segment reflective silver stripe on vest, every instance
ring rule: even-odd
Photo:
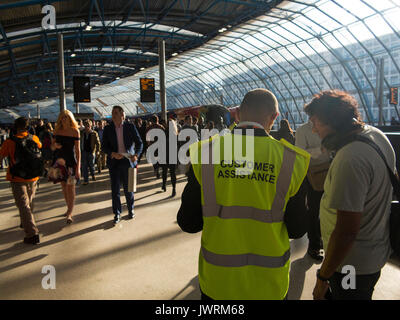
[[[206,262],[217,266],[226,267],[241,267],[250,265],[254,266],[270,268],[280,268],[285,266],[288,261],[290,257],[290,250],[286,251],[284,255],[279,257],[264,256],[253,254],[228,255],[220,254],[216,254],[209,251],[203,247],[201,248],[202,254]]]
[[[204,201],[203,210],[203,217],[219,217],[222,219],[250,219],[266,223],[272,223],[283,222],[284,218],[284,214],[285,198],[290,186],[296,155],[295,151],[285,147],[284,149],[283,160],[282,164],[276,185],[276,193],[272,205],[271,210],[265,210],[249,207],[227,206],[217,205],[214,176],[214,167],[212,164],[212,152],[209,152],[209,164],[203,164],[201,168],[202,172],[202,185]]]

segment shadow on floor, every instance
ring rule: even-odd
[[[48,254],[41,254],[37,256],[32,258],[26,259],[24,260],[10,265],[0,268],[0,273],[2,273],[12,269],[18,268],[18,267],[27,265],[29,263],[37,261],[42,259],[48,256]]]
[[[156,242],[164,243],[166,239],[176,238],[175,239],[177,243],[181,241],[182,233],[179,229],[173,229],[147,237],[147,238],[137,241],[135,240],[130,243],[124,244],[109,250],[95,254],[89,257],[84,257],[71,261],[67,260],[57,266],[57,272],[63,273],[74,269],[97,260],[101,266],[102,259],[112,259],[119,255],[120,259],[120,263],[126,263],[132,260],[132,257],[137,248]],[[83,233],[91,232],[96,230],[103,229],[106,224],[102,223],[102,224],[71,233],[71,234],[62,236],[58,238],[44,242],[39,245],[26,247],[23,243],[19,243],[8,249],[0,251],[0,260],[3,261],[10,258],[24,253],[28,251],[38,250],[43,251],[44,248],[51,245],[80,235]],[[38,274],[33,270],[31,270],[18,279],[8,278],[3,283],[6,288],[13,288],[14,293],[27,287],[32,287],[32,285],[36,285]],[[7,299],[8,291],[0,292],[1,299]],[[10,270],[14,264],[8,266],[4,266],[5,270]],[[156,250],[162,250],[162,245],[158,245]],[[187,295],[187,297],[192,297],[192,292]],[[36,257],[32,259],[40,259]],[[35,260],[31,260],[30,262],[36,261]]]
[[[306,272],[314,265],[315,261],[306,253],[304,257],[298,259],[291,263],[289,288],[288,293],[288,300],[300,300],[304,287]]]
[[[94,218],[105,217],[109,216],[109,220],[105,221],[102,223],[77,231],[65,236],[42,243],[38,246],[27,245],[21,242],[24,236],[23,230],[17,227],[6,232],[2,232],[3,237],[0,242],[0,244],[13,243],[11,242],[21,241],[14,244],[14,246],[0,251],[0,255],[0,259],[9,258],[20,254],[38,247],[42,247],[62,241],[91,232],[102,229],[107,230],[114,227],[113,221],[112,209],[109,207],[98,210],[86,212],[73,216],[74,220],[74,225]],[[41,241],[46,240],[47,236],[57,233],[69,227],[66,223],[66,218],[62,215],[60,216],[51,217],[48,219],[61,218],[56,220],[50,221],[43,224],[38,224],[39,232],[41,237]],[[1,256],[1,254],[8,252],[5,256]]]
[[[189,291],[186,295],[181,298],[178,299],[181,300],[200,300],[201,296],[199,285],[198,276],[195,276],[185,287],[169,300],[177,300],[179,296],[183,294],[185,291]]]

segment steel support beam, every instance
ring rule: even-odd
[[[59,83],[59,90],[60,108],[60,112],[66,109],[65,87],[65,80],[64,59],[64,51],[63,40],[63,36],[60,32],[58,35],[58,53],[59,61],[58,59]]]
[[[166,92],[165,69],[165,44],[164,40],[160,40],[158,41],[159,49],[159,68],[160,96],[161,110],[162,114],[162,118],[165,122],[166,124],[167,120],[167,107]]]

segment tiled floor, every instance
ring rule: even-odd
[[[66,225],[65,206],[60,186],[43,181],[37,194],[35,205],[35,216],[41,235],[41,244],[37,246],[29,246],[22,243],[23,231],[19,228],[20,220],[8,184],[5,180],[5,171],[0,171],[0,299],[179,299],[200,299],[198,286],[197,265],[201,234],[186,234],[181,231],[176,222],[176,216],[180,203],[180,196],[186,181],[183,175],[178,176],[178,195],[174,198],[170,197],[172,189],[169,185],[166,193],[161,193],[161,181],[154,178],[151,166],[145,165],[139,168],[139,184],[135,199],[135,209],[136,217],[133,221],[124,219],[128,212],[124,212],[122,222],[114,228],[112,222],[111,195],[108,175],[107,171],[97,176],[97,181],[85,186],[78,186],[74,221],[73,225]],[[291,276],[289,299],[311,299],[317,265],[305,255],[307,238],[292,241]],[[376,288],[374,299],[400,299],[400,264],[389,262],[383,270],[381,278]],[[42,281],[46,282],[48,275],[42,272],[42,268],[47,265],[54,265],[56,289],[43,289]]]

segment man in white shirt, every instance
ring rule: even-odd
[[[314,259],[318,261],[323,261],[323,256],[320,251],[323,247],[321,236],[319,215],[320,205],[320,201],[323,194],[323,189],[316,187],[317,190],[315,190],[309,180],[305,179],[305,184],[309,222],[308,233],[309,245],[307,253]],[[297,128],[296,134],[295,145],[303,149],[311,154],[309,172],[318,167],[325,164],[329,166],[329,157],[327,153],[322,151],[321,144],[321,139],[317,133],[313,133],[311,120]]]

